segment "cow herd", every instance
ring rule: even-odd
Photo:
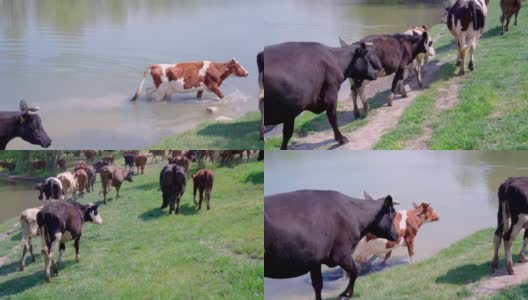
[[[128,164],[131,159],[140,169],[142,175],[145,168],[147,155],[136,151],[125,151],[124,156],[125,169],[110,163],[108,159],[95,162],[90,165],[83,161],[76,162],[71,171],[65,171],[54,177],[47,178],[40,183],[36,185],[39,200],[50,200],[44,205],[24,210],[20,215],[20,222],[22,229],[22,256],[19,263],[21,272],[25,269],[26,258],[29,252],[35,262],[33,250],[32,239],[39,234],[42,239],[42,251],[45,262],[45,280],[50,283],[52,273],[58,274],[66,242],[73,241],[76,253],[76,260],[79,261],[79,245],[84,223],[89,222],[102,225],[102,218],[99,212],[99,206],[93,203],[83,204],[77,202],[77,198],[82,198],[84,193],[94,192],[93,186],[98,172],[100,177],[103,196],[103,203],[107,205],[107,195],[112,188],[116,189],[116,201],[119,197],[120,186],[126,181],[133,182],[134,172]],[[175,161],[164,166],[160,172],[159,183],[162,196],[162,209],[170,206],[169,213],[179,213],[179,206],[181,198],[185,192],[189,168],[191,163],[196,162],[200,164],[206,159],[213,162],[216,156],[225,161],[247,151],[225,151],[217,154],[216,151],[194,150],[184,151],[174,150],[169,152],[168,161]],[[208,211],[211,209],[210,201],[215,175],[211,169],[200,168],[191,176],[193,183],[193,202],[197,210],[201,210],[204,200]],[[158,157],[166,158],[166,150],[151,150],[152,162]],[[53,255],[59,247],[59,257],[56,264],[53,259]],[[248,157],[255,152],[249,151]]]

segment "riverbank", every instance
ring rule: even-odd
[[[356,120],[352,113],[352,102],[349,95],[342,97],[338,110],[339,127],[352,143],[338,146],[333,139],[333,134],[325,114],[317,115],[307,112],[303,113],[296,121],[296,129],[289,149],[477,149],[481,150],[522,149],[528,148],[525,137],[528,133],[528,125],[523,118],[528,112],[528,79],[525,75],[528,71],[528,51],[524,45],[528,40],[528,33],[520,20],[518,26],[510,26],[510,31],[503,36],[500,35],[500,10],[498,2],[491,2],[485,30],[475,54],[475,70],[461,77],[457,75],[455,66],[457,51],[454,39],[444,23],[431,27],[430,32],[434,39],[437,55],[425,68],[425,74],[434,75],[424,90],[412,88],[408,98],[396,98],[392,107],[386,107],[386,99],[392,76],[380,79],[368,85],[366,93],[372,109],[368,116]],[[266,149],[276,149],[280,146],[281,135],[268,137],[266,141]],[[519,20],[528,19],[528,9],[522,8],[519,15]]]
[[[18,272],[18,260],[20,256],[20,231],[0,241],[0,256],[5,262],[0,265],[0,297],[70,299],[72,294],[79,298],[128,298],[231,299],[257,299],[263,297],[263,216],[263,162],[250,161],[223,167],[218,164],[208,164],[207,167],[213,169],[216,175],[211,200],[211,210],[196,211],[192,203],[192,183],[189,175],[186,193],[182,198],[179,215],[167,215],[167,210],[160,211],[161,197],[159,189],[159,173],[164,163],[147,164],[144,175],[134,176],[134,183],[124,182],[120,192],[121,198],[115,201],[115,188],[111,191],[108,206],[101,205],[99,210],[104,221],[103,225],[85,224],[80,248],[81,262],[75,263],[73,244],[67,243],[64,266],[59,276],[52,278],[52,284],[46,284],[43,277],[43,258],[38,254],[36,263],[28,263],[25,272]],[[94,192],[85,195],[81,202],[101,202],[100,184],[98,180]],[[0,224],[0,233],[11,231],[17,223],[17,217]],[[40,239],[34,241],[35,253],[40,253]],[[194,163],[188,174],[193,174],[197,167]]]
[[[242,149],[259,150],[264,148],[264,143],[259,139],[260,117],[260,113],[256,112],[252,112],[239,119],[231,121],[222,121],[206,122],[202,124],[195,129],[163,139],[160,144],[151,146],[150,149],[182,149],[191,147],[194,149],[207,149],[238,150]]]

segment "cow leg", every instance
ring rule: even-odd
[[[368,99],[366,99],[365,94],[366,83],[363,82],[359,88],[359,96],[362,102],[364,111],[366,116],[370,110],[370,105],[369,107]]]
[[[505,30],[507,33],[509,30],[509,25],[511,18],[511,16],[510,16],[506,19],[506,23]]]
[[[32,240],[30,237],[29,242],[29,251],[32,257],[32,261],[34,262],[36,261],[33,251]]]
[[[198,91],[197,94],[197,99],[202,99],[203,93],[203,91]]]
[[[80,234],[79,236],[76,240],[75,238],[74,244],[76,256],[75,258],[77,263],[80,259],[79,248],[80,239],[81,235]]]
[[[225,98],[224,97],[223,93],[222,93],[217,85],[212,85],[214,86],[209,87],[209,90],[215,94],[221,99]]]
[[[456,66],[460,67],[459,68],[459,76],[461,76],[465,74],[464,67],[464,59],[465,55],[466,47],[467,46],[463,45],[459,42],[459,52]]]
[[[515,13],[515,16],[514,25],[517,26],[517,19],[519,11],[518,9]]]
[[[294,123],[295,119],[293,117],[292,119],[288,120],[283,123],[283,139],[282,144],[280,149],[283,150],[287,150],[288,142],[292,136],[293,135],[294,127]]]
[[[119,195],[120,185],[119,185],[115,187],[116,189],[116,200],[119,199]]]
[[[176,209],[174,209],[174,196],[171,196],[169,200],[169,215],[173,213],[172,212]]]
[[[358,93],[357,88],[354,82],[355,81],[350,80],[351,88],[351,94],[353,102],[354,110],[354,114],[355,118],[359,118],[360,117],[360,113],[357,105],[357,101]]]
[[[260,136],[260,139],[263,140],[264,140],[264,133],[265,129],[264,120],[264,100],[265,99],[261,98],[259,100],[259,109],[261,116]]]
[[[508,231],[504,236],[504,245],[506,261],[506,267],[508,274],[512,275],[514,274],[512,257],[511,250],[512,245],[513,241],[517,236],[520,232],[526,222],[525,220],[520,220],[518,216],[512,215],[512,225]]]
[[[59,256],[57,262],[57,269],[56,273],[58,274],[58,269],[62,264],[62,260],[65,250],[65,243],[60,243],[59,246]]]
[[[24,271],[25,267],[25,260],[27,256],[28,244],[25,240],[23,243],[23,252],[22,257],[19,263],[20,271]]]
[[[477,45],[473,44],[469,47],[470,60],[468,65],[468,69],[471,71],[475,70],[474,69],[474,51],[476,46]]]
[[[504,35],[505,31],[504,20],[505,22],[505,17],[504,13],[502,13],[500,18],[501,26],[501,34]]]
[[[410,258],[410,262],[413,263],[414,261],[414,238],[406,238],[406,242],[408,250],[408,253]]]
[[[494,239],[494,257],[493,255],[491,266],[492,264],[492,274],[493,272],[494,274],[498,267],[499,251],[503,233],[502,230],[502,224],[499,224],[495,232]]]
[[[178,196],[176,199],[176,207],[175,214],[179,214],[179,210],[180,198],[182,197]]]
[[[343,136],[339,130],[337,122],[337,95],[339,86],[335,86],[333,87],[329,87],[325,97],[326,103],[326,111],[328,119],[332,127],[334,135],[334,139],[340,144],[344,144],[348,142],[347,138]]]
[[[312,286],[314,290],[315,294],[315,299],[317,300],[321,300],[322,298],[321,293],[323,285],[323,281],[321,269],[321,268],[320,264],[319,266],[315,268],[310,271],[310,275],[312,283]]]
[[[58,272],[57,267],[54,261],[53,260],[53,255],[56,249],[62,235],[61,233],[56,233],[54,237],[55,239],[52,241],[50,246],[47,252],[46,259],[45,257],[46,263],[45,278],[47,282],[51,281],[51,268],[52,266],[54,270],[54,274]],[[52,238],[51,235],[50,238]]]
[[[526,228],[524,234],[523,238],[523,242],[519,255],[519,262],[521,263],[525,263],[526,261],[525,252],[526,254],[526,249],[528,242],[528,231]]]
[[[390,251],[386,253],[383,263],[387,263],[386,262],[390,257],[392,253],[392,250],[390,250]]]
[[[416,65],[415,68],[416,75],[417,77],[417,81],[420,88],[423,89],[423,83],[421,73],[422,73],[421,69],[422,71],[421,64],[422,66],[421,60],[419,60]]]
[[[350,276],[348,285],[346,289],[340,296],[341,299],[348,299],[352,297],[353,295],[355,282],[358,276],[358,269],[351,256],[352,255],[347,255],[342,258],[340,263],[338,265],[344,269],[349,275]]]
[[[204,193],[203,187],[200,187],[199,190],[199,201],[198,210],[202,210],[201,209],[203,198],[203,191]]]
[[[197,190],[197,186],[196,183],[193,187],[193,202],[195,206],[196,209],[198,207],[198,203],[196,201],[196,194]]]
[[[211,191],[210,190],[206,190],[206,194],[207,206],[207,210],[210,210],[210,195]]]

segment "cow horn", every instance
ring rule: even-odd
[[[399,201],[393,200],[393,205],[398,205],[401,203]]]
[[[36,114],[39,109],[39,107],[31,107],[30,109],[29,107],[27,111],[29,115],[33,115]]]
[[[372,42],[365,42],[365,45],[368,46],[372,46],[375,44]]]
[[[374,200],[365,190],[364,192],[364,196],[365,200]]]

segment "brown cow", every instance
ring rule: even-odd
[[[517,20],[518,14],[522,5],[522,1],[520,0],[501,0],[500,3],[502,14],[500,20],[501,20],[502,34],[509,31],[509,26],[510,20],[513,15],[515,15],[515,18],[514,25],[517,26]]]
[[[84,194],[84,190],[88,191],[89,193],[88,180],[88,176],[85,168],[82,168],[75,171],[74,176],[75,179],[77,184],[77,189],[79,192],[80,197],[82,198]]]
[[[248,73],[244,68],[235,58],[226,63],[219,63],[208,61],[202,61],[171,64],[154,64],[147,67],[144,73],[144,77],[136,93],[130,101],[134,101],[139,97],[147,75],[151,75],[155,86],[152,90],[147,90],[147,96],[153,96],[157,102],[164,99],[175,93],[180,93],[197,92],[197,98],[201,99],[204,91],[209,91],[217,95],[221,99],[225,97],[220,90],[220,86],[224,80],[233,74],[238,77],[247,77]]]
[[[32,162],[32,169],[34,170],[45,169],[46,167],[46,162],[41,160],[37,161]]]
[[[226,150],[220,152],[220,158],[223,165],[226,161],[228,161],[233,160],[237,154],[238,155],[240,156],[240,159],[243,159],[244,152],[246,152],[248,162],[251,154],[250,150]]]
[[[66,170],[66,163],[65,159],[59,159],[57,162],[57,164],[62,171]]]
[[[210,208],[210,200],[211,192],[213,187],[214,179],[214,174],[212,170],[206,169],[202,169],[197,172],[192,176],[193,180],[193,200],[196,208],[197,206],[200,211],[203,199],[204,193],[205,190],[205,196],[207,204],[207,210],[211,209]],[[197,188],[199,191],[199,202],[197,205],[196,198],[196,194]]]
[[[135,156],[134,160],[136,168],[137,168],[137,174],[144,174],[144,169],[147,162],[147,156],[142,154],[140,155]]]
[[[183,155],[183,151],[181,150],[169,150],[169,156],[172,157],[178,157]]]
[[[119,197],[119,191],[122,184],[125,180],[133,183],[132,175],[135,173],[131,170],[124,170],[116,166],[106,166],[101,169],[100,174],[105,206],[107,202],[106,198],[112,187],[112,186],[116,188],[116,201]]]
[[[84,151],[83,152],[83,153],[85,157],[87,160],[87,161],[91,162],[95,160],[96,154],[97,154],[95,150],[86,150]]]
[[[86,170],[87,168],[87,164],[83,161],[78,161],[75,166],[74,168],[74,172],[75,171],[82,169]]]
[[[168,160],[169,164],[175,164],[184,168],[185,173],[187,173],[188,170],[190,165],[190,160],[183,156],[179,156],[171,158]]]
[[[114,157],[112,155],[106,156],[101,159],[111,165],[115,164],[114,163]]]
[[[152,154],[152,161],[153,163],[156,159],[156,157],[161,156],[163,161],[165,158],[165,150],[150,150],[149,153]]]

